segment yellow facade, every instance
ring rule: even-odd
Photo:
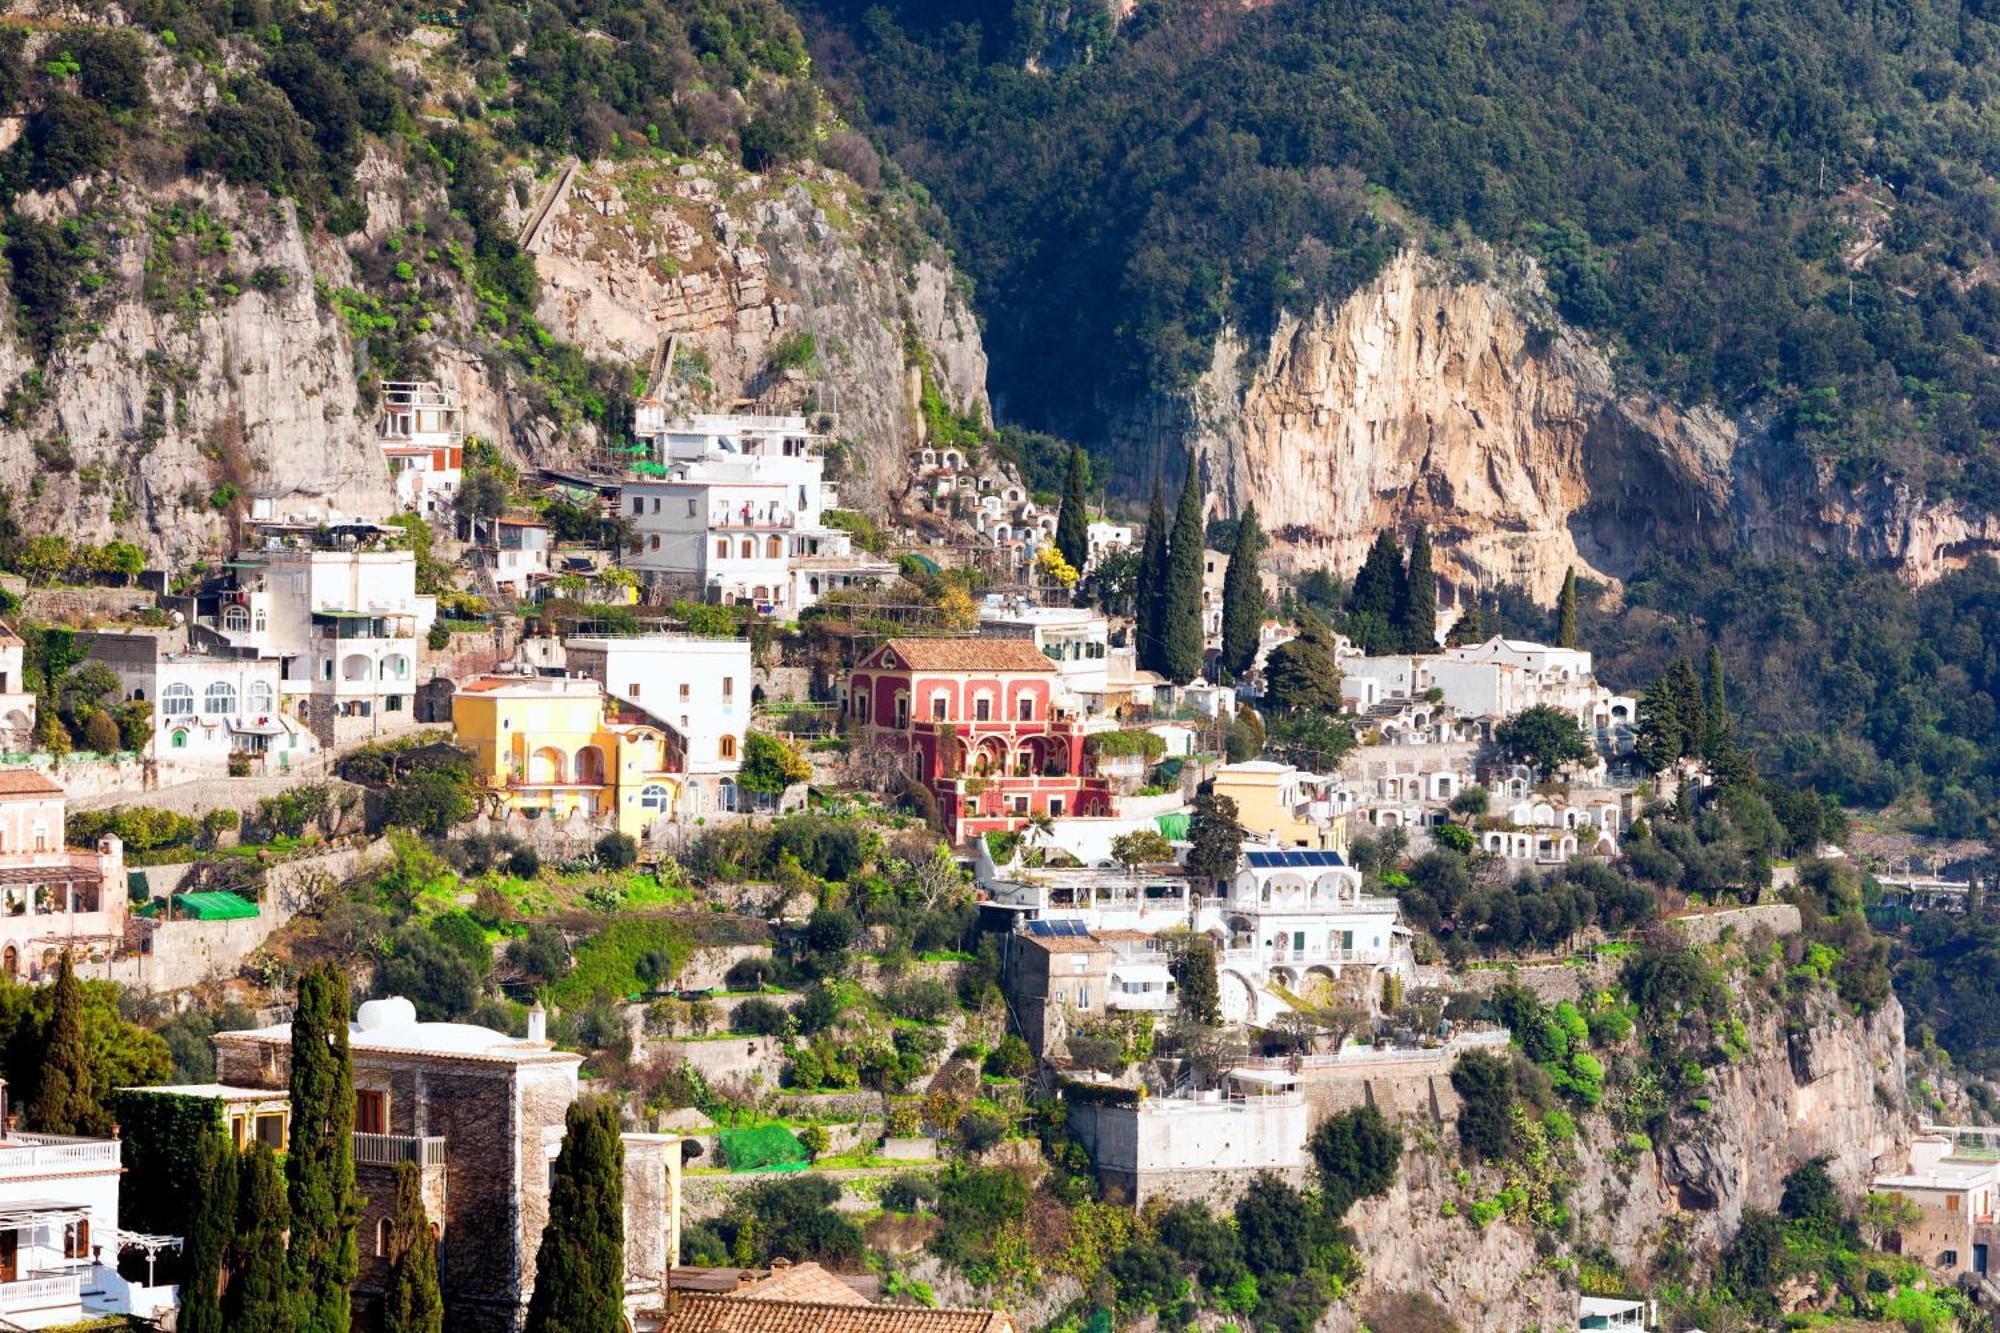
[[[657,818],[670,818],[678,807],[681,784],[673,740],[662,727],[607,718],[605,699],[595,681],[546,677],[487,677],[469,683],[453,697],[453,724],[460,744],[474,755],[474,773],[485,792],[506,809],[534,818],[568,819],[578,815],[639,839]]]
[[[1297,769],[1267,761],[1221,766],[1212,781],[1212,794],[1235,801],[1239,825],[1250,834],[1267,837],[1279,847],[1336,851],[1344,857],[1348,851],[1348,819],[1344,812],[1318,822],[1305,816],[1303,795],[1297,788]]]

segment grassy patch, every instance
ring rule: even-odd
[[[638,976],[639,962],[649,954],[660,954],[666,963],[658,974],[672,976],[692,953],[693,945],[684,927],[666,918],[622,917],[610,921],[605,930],[578,947],[573,971],[550,990],[555,1004],[565,1007],[581,1007],[601,996],[616,998],[629,997],[647,989]]]

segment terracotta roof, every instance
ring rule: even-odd
[[[1110,945],[1092,936],[1040,936],[1024,933],[1014,937],[1019,941],[1037,946],[1050,953],[1099,953],[1112,951]]]
[[[1054,674],[1058,668],[1027,639],[982,638],[956,639],[928,638],[892,638],[870,661],[882,658],[887,666],[886,654],[893,654],[897,665],[921,671],[998,671]]]
[[[0,644],[18,644],[23,642],[11,627],[5,621],[0,621]]]
[[[64,789],[45,775],[32,770],[0,772],[0,796],[50,795],[62,795]]]
[[[811,1261],[784,1267],[774,1267],[768,1276],[739,1288],[733,1295],[742,1299],[848,1305],[868,1305],[868,1300],[837,1276]]]
[[[702,1293],[687,1293],[677,1296],[659,1325],[660,1333],[1015,1333],[1015,1324],[1007,1314],[996,1311],[753,1299]]]

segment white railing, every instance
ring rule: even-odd
[[[9,1311],[42,1310],[78,1304],[80,1300],[80,1277],[76,1275],[38,1277],[14,1282],[0,1283],[0,1310]]]
[[[441,1166],[445,1164],[446,1139],[439,1136],[419,1136],[354,1132],[352,1136],[354,1161],[358,1165],[393,1166],[405,1161],[424,1166]]]
[[[0,1143],[0,1177],[38,1174],[92,1167],[118,1167],[121,1162],[121,1146],[117,1140],[77,1138],[23,1133],[13,1133]]]

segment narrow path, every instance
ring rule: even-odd
[[[547,223],[566,199],[581,165],[572,158],[565,166],[557,180],[523,226],[518,238],[518,244],[525,251],[533,252]]]

